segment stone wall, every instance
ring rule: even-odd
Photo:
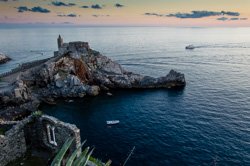
[[[50,153],[55,153],[61,148],[64,143],[70,136],[75,138],[74,142],[71,147],[69,153],[74,151],[78,147],[79,147],[81,143],[80,134],[80,130],[74,125],[62,122],[57,119],[53,117],[44,115],[40,117],[38,117],[31,115],[23,120],[16,123],[10,123],[14,126],[7,131],[6,131],[4,135],[0,135],[0,166],[4,166],[10,162],[18,158],[23,156],[26,152],[29,147],[32,150],[43,147],[42,148],[46,149]]]
[[[52,58],[45,58],[47,59],[38,60],[30,62],[24,63],[15,68],[8,72],[0,74],[0,78],[2,78],[18,72],[24,71],[25,70],[36,66],[44,63],[51,59]]]
[[[27,149],[25,138],[25,134],[23,128],[28,123],[34,118],[31,117],[29,117],[24,120],[20,122],[15,125],[3,135],[0,135],[0,166],[4,166],[10,162],[24,155]]]
[[[80,130],[74,125],[60,121],[57,119],[53,117],[44,115],[39,120],[39,127],[37,128],[40,132],[39,139],[40,137],[40,145],[53,151],[54,152],[55,152],[60,149],[65,142],[68,138],[73,137],[75,138],[74,142],[70,149],[70,152],[74,151],[74,150],[80,146],[81,142],[80,134]],[[48,131],[47,127],[50,126],[50,129],[54,128],[55,139],[55,143],[56,144],[50,143]],[[50,136],[53,140],[53,133],[51,129],[50,132]]]

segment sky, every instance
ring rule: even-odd
[[[208,27],[212,26],[219,27],[250,27],[250,0],[73,0],[69,1],[65,0],[60,0],[56,1],[50,0],[0,0],[0,24],[45,24],[52,25],[63,24],[67,25],[106,26],[158,26],[181,27]]]

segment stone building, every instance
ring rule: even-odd
[[[59,50],[63,45],[63,38],[61,38],[60,34],[57,40],[58,48]]]
[[[40,117],[34,116],[36,115],[32,115],[18,122],[9,122],[1,123],[0,127],[6,129],[5,133],[0,134],[0,166],[5,166],[10,162],[25,155],[28,149],[32,150],[41,148],[45,149],[49,153],[53,155],[60,149],[66,140],[70,137],[75,138],[73,143],[69,150],[69,153],[74,151],[78,147],[79,147],[81,143],[80,136],[80,130],[74,125],[62,122],[55,118],[50,116],[44,115]]]

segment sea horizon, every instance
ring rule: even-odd
[[[134,166],[226,166],[233,165],[250,166],[250,0],[190,0],[156,0],[152,1],[138,0],[111,0],[107,1],[99,0],[72,1],[60,0],[0,0],[0,166]]]
[[[247,28],[219,28],[192,28],[132,27],[128,28],[114,27],[90,28],[54,28],[0,29],[0,35],[4,37],[0,41],[0,50],[10,56],[13,60],[0,66],[0,72],[8,71],[21,63],[52,57],[57,48],[56,39],[60,33],[64,42],[77,41],[89,42],[89,46],[122,65],[125,69],[133,72],[156,77],[165,75],[172,69],[185,74],[187,85],[182,91],[163,90],[165,89],[140,91],[111,91],[113,96],[109,97],[104,93],[97,97],[86,97],[82,99],[72,99],[74,103],[69,103],[63,100],[59,100],[56,106],[44,105],[40,108],[43,112],[66,122],[75,124],[81,129],[81,137],[96,147],[96,157],[104,160],[111,159],[115,165],[124,160],[128,152],[135,146],[135,153],[130,159],[130,163],[138,165],[174,165],[185,164],[189,165],[210,164],[215,161],[219,164],[246,164],[250,162],[247,148],[249,135],[248,130],[250,90],[248,82],[250,57],[250,39]],[[105,120],[120,119],[120,124],[111,128],[106,127]],[[185,47],[191,44],[195,46],[195,50],[186,50]],[[11,42],[15,47],[9,47]],[[155,158],[147,160],[148,156]],[[227,152],[223,151],[226,147]]]

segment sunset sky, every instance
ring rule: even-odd
[[[250,26],[250,0],[73,0],[69,1],[63,0],[58,1],[40,0],[0,0],[0,23],[37,24],[59,24],[78,25],[117,26],[175,26],[179,27],[188,26],[188,27],[203,26]]]

